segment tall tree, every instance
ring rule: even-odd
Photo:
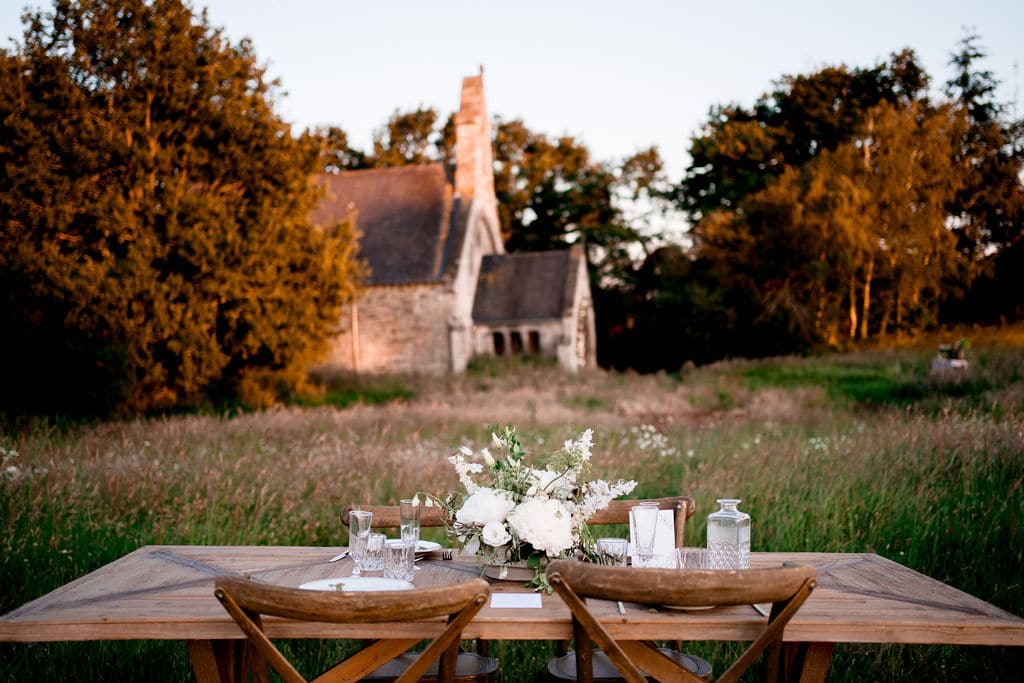
[[[439,114],[432,108],[422,108],[408,112],[395,111],[387,123],[375,132],[373,138],[374,149],[372,162],[375,167],[388,167],[430,163],[438,160],[438,150],[443,144],[443,137],[436,128]]]
[[[8,171],[0,177],[0,259],[3,374],[16,386],[42,388],[33,398],[21,393],[8,408],[76,408],[163,409],[241,393],[254,400],[270,400],[278,388],[299,386],[307,367],[322,350],[357,274],[351,226],[312,227],[308,217],[319,195],[309,176],[318,168],[320,146],[312,136],[295,137],[273,110],[275,83],[267,82],[248,41],[234,45],[180,0],[85,0],[74,3],[56,1],[51,13],[29,13],[18,54],[3,53],[0,92],[0,161]]]
[[[734,209],[744,197],[760,190],[789,167],[802,165],[824,151],[833,149],[851,138],[862,123],[865,111],[883,101],[905,103],[917,99],[929,81],[912,51],[905,50],[891,56],[890,61],[870,68],[826,67],[812,74],[783,77],[771,91],[762,95],[750,110],[737,105],[713,107],[699,133],[692,138],[690,150],[691,161],[677,192],[677,202],[695,224],[715,208]]]
[[[952,283],[960,292],[977,274],[983,277],[977,299],[989,305],[968,307],[962,314],[1020,315],[1019,297],[1007,293],[1019,292],[1024,283],[1019,267],[1024,260],[1024,185],[1021,180],[1024,166],[1024,126],[1021,121],[1007,120],[1005,109],[994,99],[998,83],[990,71],[978,67],[986,55],[977,35],[969,34],[962,39],[950,62],[956,72],[946,84],[946,91],[966,123],[957,141],[955,159],[966,181],[947,206],[958,241],[958,247],[968,260],[965,274]]]

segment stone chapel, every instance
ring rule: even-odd
[[[344,310],[324,368],[361,374],[417,373],[438,374],[463,372],[472,357],[530,354],[554,358],[570,372],[596,365],[594,314],[585,257],[579,245],[566,250],[528,253],[506,253],[500,233],[494,185],[491,128],[485,107],[482,74],[463,79],[460,110],[456,115],[455,168],[437,164],[353,171],[320,176],[327,192],[314,217],[321,226],[344,220],[353,210],[360,237],[360,254],[371,270],[355,301]]]

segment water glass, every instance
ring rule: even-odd
[[[383,552],[386,539],[384,534],[371,532],[367,537],[365,553],[362,562],[362,571],[381,571],[384,567],[384,561]]]
[[[402,540],[411,541],[418,544],[420,532],[421,506],[417,497],[412,499],[404,499],[400,500],[400,536]]]
[[[631,506],[630,512],[633,540],[640,566],[649,566],[653,560],[655,540],[659,513],[659,507],[655,504]]]
[[[676,567],[680,569],[710,569],[710,553],[706,548],[700,547],[683,547],[675,550]]]
[[[628,553],[628,543],[626,539],[618,538],[598,538],[595,544],[595,550],[597,557],[597,563],[605,565],[621,566],[625,566]]]
[[[361,574],[363,561],[367,550],[367,543],[370,532],[372,519],[372,512],[352,509],[349,513],[349,550],[354,562],[353,577]]]
[[[396,579],[412,582],[414,574],[414,566],[416,543],[408,540],[397,539],[386,541],[384,549],[384,577],[392,579]]]

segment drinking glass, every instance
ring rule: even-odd
[[[676,562],[676,567],[680,569],[706,569],[710,568],[710,553],[706,548],[700,547],[683,547],[675,550]]]
[[[386,538],[384,534],[372,532],[367,536],[366,547],[362,562],[362,571],[381,571],[384,567],[383,551]]]
[[[402,540],[413,541],[414,545],[419,542],[421,511],[421,506],[417,497],[412,499],[404,499],[400,500],[400,536]]]
[[[595,549],[598,564],[621,566],[625,566],[628,552],[628,543],[626,539],[618,538],[598,538],[595,544]]]
[[[361,575],[363,560],[365,556],[372,519],[372,511],[352,510],[349,514],[349,550],[354,562],[353,576]]]
[[[636,505],[630,508],[633,533],[633,541],[640,566],[649,566],[653,560],[659,510],[657,504]]]
[[[384,549],[384,577],[406,581],[413,581],[416,542],[400,539],[386,541]]]

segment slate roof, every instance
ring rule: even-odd
[[[368,285],[408,284],[439,281],[450,266],[450,255],[462,238],[453,232],[465,229],[465,219],[457,201],[453,201],[444,169],[440,164],[425,165],[363,170],[321,175],[320,182],[326,186],[326,196],[314,214],[314,219],[323,226],[341,220],[353,209],[357,211],[356,226],[360,233],[360,256],[369,263],[371,271]]]
[[[488,255],[483,258],[472,313],[474,322],[488,324],[559,318],[569,309],[575,296],[576,275],[582,253],[577,249],[555,251]]]

